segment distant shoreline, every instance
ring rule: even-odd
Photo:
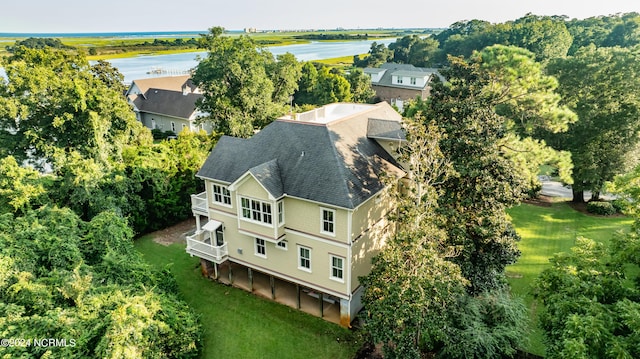
[[[38,38],[98,38],[102,37],[107,38],[145,38],[168,37],[166,38],[181,37],[198,36],[201,34],[205,34],[209,31],[204,30],[202,31],[172,31],[150,32],[102,32],[70,33],[14,33],[4,32],[0,33],[0,38],[27,38],[31,37]]]

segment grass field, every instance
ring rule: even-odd
[[[523,254],[517,263],[508,267],[507,272],[513,293],[523,298],[530,311],[531,323],[531,333],[529,342],[526,348],[529,352],[540,355],[544,354],[543,332],[537,328],[536,323],[539,310],[539,305],[532,295],[531,286],[539,274],[546,268],[550,266],[549,259],[556,253],[569,251],[571,247],[575,245],[575,239],[581,236],[601,242],[608,242],[616,231],[628,229],[632,222],[631,218],[623,217],[603,217],[586,215],[571,208],[567,203],[562,202],[546,207],[524,204],[508,210],[518,233],[523,239],[518,245]]]
[[[192,258],[186,254],[183,244],[174,244],[167,246],[155,243],[149,235],[136,240],[136,247],[144,256],[148,262],[159,267],[169,266],[176,278],[183,297],[199,316],[203,332],[203,352],[201,358],[300,358],[305,359],[352,358],[361,344],[355,339],[357,335],[346,329],[286,306],[265,300],[247,292],[208,280],[201,275],[198,258]]]

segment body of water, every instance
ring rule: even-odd
[[[107,60],[124,75],[126,83],[138,79],[159,76],[177,75],[187,73],[198,65],[198,59],[207,56],[206,51],[165,55],[149,55],[127,58]],[[300,61],[308,61],[349,56],[367,53],[374,40],[365,40],[363,41],[325,42],[313,42],[306,44],[301,44],[269,47],[267,48],[274,56],[288,52],[293,54]],[[394,38],[377,40],[375,42],[387,45],[397,40]]]
[[[134,57],[107,60],[124,75],[125,82],[129,83],[133,80],[152,77],[185,74],[198,65],[198,58],[207,57],[207,52],[192,52],[186,53],[163,55],[146,55]],[[293,54],[300,61],[309,61],[341,57],[367,53],[373,41],[387,45],[396,41],[395,37],[386,39],[336,42],[314,42],[302,44],[266,47],[275,56],[289,52]],[[122,36],[144,36],[140,34],[122,34]],[[0,68],[0,77],[5,77],[4,69]],[[166,37],[176,33],[166,33]],[[156,35],[159,33],[150,33]]]

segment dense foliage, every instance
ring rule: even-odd
[[[19,217],[8,214],[0,216],[0,337],[32,339],[51,338],[64,340],[64,347],[31,345],[27,346],[15,345],[3,348],[3,355],[60,358],[86,358],[90,357],[119,358],[125,357],[154,358],[182,358],[197,357],[199,344],[199,326],[195,316],[183,302],[177,299],[173,278],[164,271],[158,271],[147,265],[133,247],[132,232],[124,219],[112,212],[104,212],[96,216],[89,222],[83,222],[71,210],[45,206]]]
[[[631,49],[616,47],[605,47],[597,48],[592,45],[580,49],[572,56],[551,61],[548,67],[548,72],[556,76],[560,84],[559,91],[562,96],[562,102],[578,114],[580,120],[570,125],[566,133],[546,134],[549,144],[558,149],[571,151],[574,166],[573,175],[574,201],[583,202],[583,191],[592,190],[593,199],[597,199],[606,181],[611,181],[616,174],[622,173],[635,164],[634,153],[639,142],[640,123],[640,54],[637,49]]]
[[[445,73],[448,83],[433,83],[431,98],[412,110],[434,120],[440,126],[444,135],[439,144],[440,148],[452,167],[452,174],[446,177],[437,187],[440,191],[438,211],[442,215],[440,219],[448,235],[447,244],[452,254],[452,260],[461,267],[463,275],[470,281],[470,292],[475,293],[500,288],[503,284],[503,272],[506,265],[515,262],[519,255],[516,243],[519,239],[507,217],[505,209],[521,200],[527,187],[526,179],[505,156],[503,147],[506,136],[505,118],[495,114],[493,96],[484,91],[491,78],[489,74],[480,71],[479,64],[469,64],[459,59],[452,61],[452,65]]]
[[[150,132],[137,121],[116,83],[122,77],[114,68],[99,63],[92,67],[80,53],[55,49],[32,49],[20,45],[3,63],[8,79],[0,81],[0,135],[3,145],[0,151],[0,338],[53,339],[66,347],[13,345],[2,350],[9,357],[87,358],[91,357],[196,358],[199,348],[199,325],[196,317],[178,297],[174,280],[168,271],[157,271],[148,266],[133,247],[132,234],[164,227],[190,216],[190,194],[199,190],[195,175],[212,145],[212,137],[183,131],[175,141],[152,144]]]
[[[638,299],[638,284],[637,277],[628,277],[628,265],[638,265],[638,234],[636,230],[631,235],[614,238],[610,247],[582,238],[578,239],[571,253],[556,254],[551,260],[552,268],[545,270],[538,279],[536,295],[544,302],[545,309],[540,317],[541,325],[544,330],[548,345],[546,354],[550,358],[634,358],[640,356],[640,327],[637,319],[640,314],[640,303]]]
[[[424,125],[420,119],[406,119],[407,143],[401,152],[400,160],[408,171],[407,178],[391,188],[399,211],[393,219],[397,221],[397,233],[374,260],[371,273],[361,280],[366,289],[363,299],[366,308],[365,329],[375,343],[382,343],[386,358],[421,358],[428,352],[442,358],[499,358],[513,354],[522,341],[526,331],[526,310],[520,301],[514,300],[502,290],[489,289],[476,296],[468,293],[470,282],[464,277],[460,265],[452,260],[447,228],[438,225],[442,220],[438,207],[445,190],[441,185],[449,176],[454,175],[454,165],[439,148],[444,135],[434,122]]]
[[[249,36],[229,37],[223,36],[224,29],[215,26],[202,40],[208,52],[208,56],[200,60],[193,74],[193,81],[203,92],[203,98],[199,104],[200,110],[207,114],[203,120],[211,122],[217,132],[238,137],[250,137],[257,130],[286,113],[289,99],[297,87],[297,82],[300,77],[300,65],[290,54],[278,56],[278,62],[269,51],[259,48]]]

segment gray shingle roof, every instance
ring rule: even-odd
[[[132,102],[139,111],[165,115],[180,118],[189,119],[196,110],[196,101],[203,96],[199,94],[190,93],[185,95],[181,92],[162,89],[150,88],[142,95],[136,95]]]
[[[372,85],[378,86],[395,87],[399,88],[418,89],[419,87],[407,85],[394,84],[392,81],[392,77],[396,75],[412,77],[435,76],[441,76],[438,72],[438,70],[433,68],[421,68],[408,64],[384,63],[377,69],[386,69],[380,80]],[[368,70],[374,68],[367,68],[365,72],[369,73]]]
[[[374,119],[372,118],[368,120],[367,137],[370,138],[382,139],[397,140],[406,140],[406,135],[400,123],[396,121],[392,121],[379,119]]]
[[[284,193],[280,170],[276,159],[263,163],[250,169],[249,171],[265,188],[270,194],[276,198],[281,197]]]
[[[382,172],[399,171],[400,165],[373,139],[366,138],[369,118],[381,118],[400,122],[401,116],[385,103],[381,103],[357,114],[325,124],[285,120],[276,120],[249,139],[240,139],[224,136],[220,139],[198,173],[199,177],[231,183],[250,171],[276,199],[283,194],[345,208],[354,208],[385,187],[379,177]]]

